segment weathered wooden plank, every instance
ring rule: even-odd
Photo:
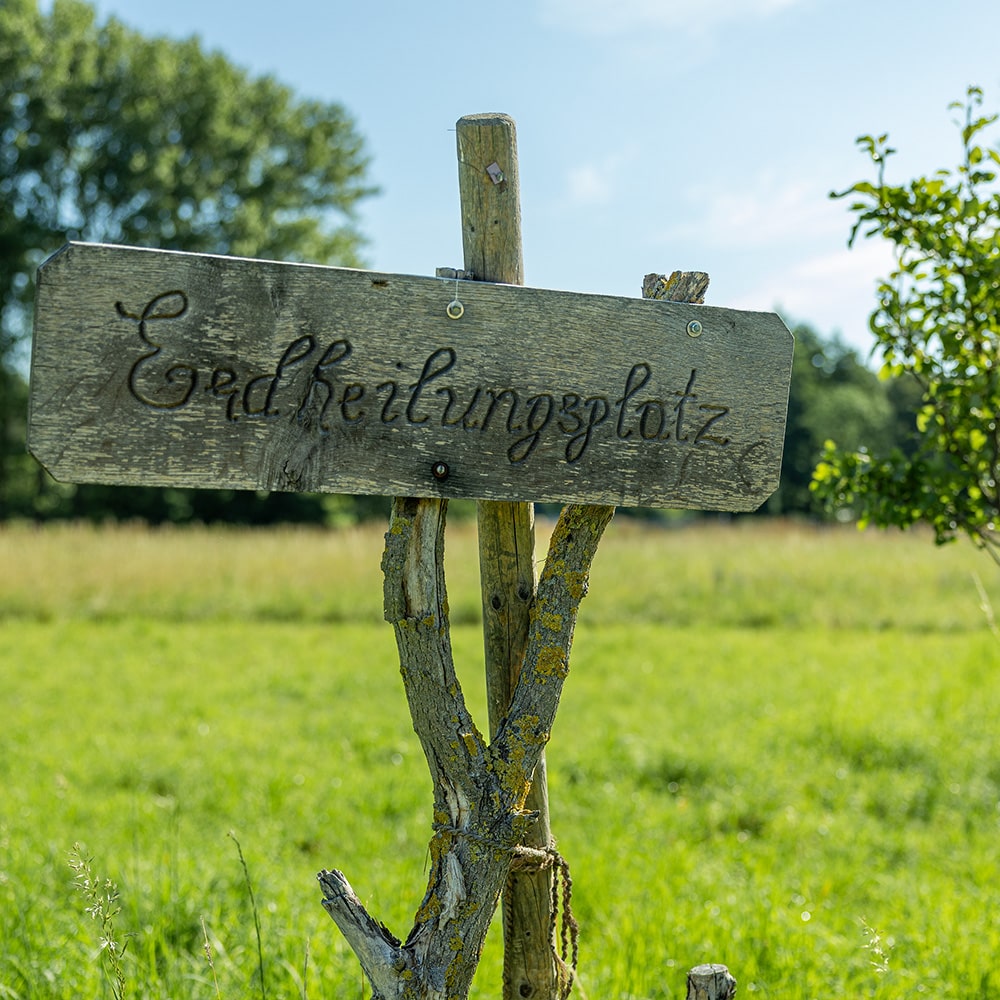
[[[790,375],[792,337],[774,314],[324,267],[89,244],[69,244],[38,271],[28,448],[57,479],[80,482],[340,492],[745,510],[757,508],[777,486]],[[457,292],[465,312],[455,321],[445,311]]]

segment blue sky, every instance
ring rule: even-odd
[[[271,73],[303,95],[342,103],[354,117],[372,158],[371,179],[383,193],[365,204],[361,219],[371,268],[428,275],[438,266],[461,266],[454,122],[465,113],[506,112],[517,121],[526,284],[611,295],[638,295],[644,273],[677,269],[709,271],[711,305],[779,311],[788,322],[808,321],[826,336],[837,332],[866,355],[872,341],[866,327],[877,279],[891,264],[886,249],[871,240],[846,249],[851,220],[845,204],[827,197],[871,173],[855,142],[857,135],[888,131],[899,154],[890,161],[889,177],[898,181],[959,162],[959,142],[948,106],[973,83],[985,89],[987,110],[1000,107],[1000,4],[993,0],[627,0],[509,0],[505,3],[409,2],[402,0],[98,0],[96,8],[148,34],[193,35],[254,73]]]

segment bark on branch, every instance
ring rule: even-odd
[[[324,870],[319,876],[324,906],[356,954],[379,1000],[459,1000],[466,997],[503,884],[524,832],[533,817],[522,809],[534,768],[549,737],[569,665],[569,653],[580,603],[586,593],[591,562],[614,507],[566,506],[553,533],[532,613],[527,651],[510,710],[491,744],[487,744],[468,711],[452,659],[443,560],[446,501],[395,499],[383,557],[385,616],[395,629],[404,685],[415,730],[425,753],[434,788],[434,835],[430,843],[431,866],[426,891],[404,944],[367,913],[341,872]]]

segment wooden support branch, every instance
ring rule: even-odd
[[[383,562],[386,617],[395,629],[404,685],[414,726],[426,756],[434,788],[434,835],[430,843],[431,866],[426,891],[404,944],[365,911],[343,874],[329,870],[319,874],[324,906],[357,955],[377,997],[384,1000],[459,1000],[467,996],[497,901],[527,828],[535,817],[524,808],[531,777],[551,730],[568,667],[569,648],[580,604],[586,593],[590,565],[613,508],[566,507],[553,534],[528,635],[526,660],[514,692],[512,708],[495,741],[487,746],[469,714],[452,662],[442,559],[446,501],[394,499]]]
[[[523,751],[525,755],[521,763],[524,768],[533,767],[542,747],[547,740],[569,666],[568,657],[572,642],[579,604],[587,592],[590,562],[602,535],[614,512],[611,506],[566,505],[550,538],[549,552],[539,581],[535,602],[533,606],[525,661],[512,698],[510,708],[489,750],[500,759],[509,759]],[[540,746],[532,755],[525,743]]]

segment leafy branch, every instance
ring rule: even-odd
[[[875,181],[860,181],[832,198],[854,197],[849,206],[855,217],[848,245],[861,236],[887,239],[894,249],[895,267],[878,286],[878,303],[868,322],[882,360],[881,378],[912,378],[922,391],[912,446],[877,458],[864,449],[849,453],[828,442],[810,488],[830,507],[852,507],[863,525],[908,527],[921,522],[932,526],[939,545],[965,533],[1000,565],[1000,415],[1000,376],[997,369],[1000,334],[1000,190],[997,184],[1000,150],[983,144],[983,135],[999,117],[980,113],[984,93],[970,86],[965,101],[950,106],[963,112],[958,120],[962,153],[959,165],[896,186],[886,181],[886,164],[894,152],[886,134],[858,138],[858,145],[875,166]]]

